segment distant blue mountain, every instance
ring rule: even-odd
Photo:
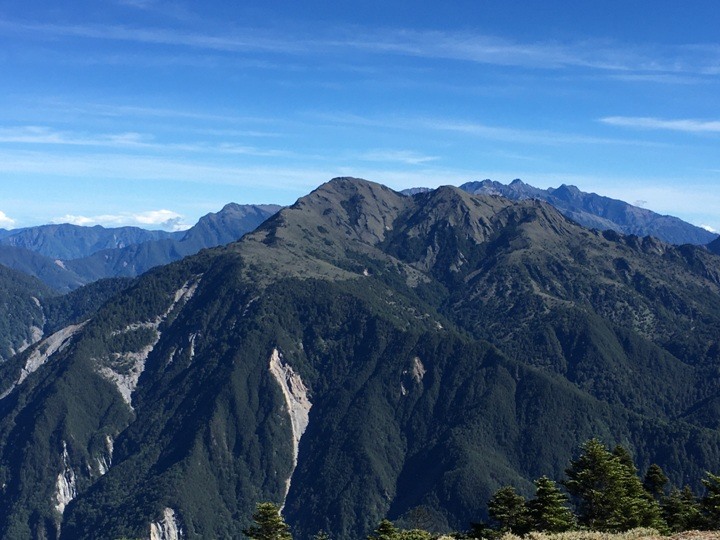
[[[154,240],[181,238],[186,231],[176,233],[159,230],[148,230],[136,227],[128,227],[106,228],[99,225],[89,227],[70,224],[49,224],[0,232],[0,244],[4,245],[27,249],[50,258],[66,260],[86,257],[105,249],[115,249]]]
[[[472,194],[498,195],[513,200],[537,199],[545,201],[551,204],[567,217],[586,227],[601,230],[613,230],[617,232],[639,236],[652,236],[669,243],[679,245],[684,244],[707,245],[719,236],[675,217],[664,215],[618,200],[592,193],[586,193],[571,185],[562,185],[557,188],[542,189],[534,187],[517,179],[507,185],[491,180],[468,182],[459,187]]]
[[[282,207],[275,205],[242,205],[231,203],[218,212],[204,215],[196,225],[186,231],[171,233],[163,231],[151,231],[130,227],[107,229],[99,226],[85,227],[70,225],[49,225],[9,231],[0,230],[0,264],[36,277],[54,289],[65,292],[103,278],[118,277],[134,277],[156,266],[169,263],[198,252],[202,249],[225,244],[237,240],[246,233],[251,231]]]

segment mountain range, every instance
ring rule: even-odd
[[[516,179],[507,185],[491,180],[464,183],[460,188],[474,194],[498,195],[514,200],[537,199],[545,201],[551,204],[567,217],[586,227],[601,230],[614,230],[618,232],[640,236],[652,236],[669,243],[680,245],[685,244],[705,245],[718,238],[717,234],[690,224],[672,216],[661,215],[649,210],[618,200],[592,193],[586,193],[571,185],[562,185],[557,188],[539,189]]]
[[[579,444],[593,436],[629,447],[641,469],[658,462],[675,484],[698,487],[705,471],[720,471],[720,257],[702,247],[584,228],[538,197],[514,201],[447,186],[409,196],[365,180],[338,177],[274,215],[242,239],[151,270],[129,283],[99,282],[112,291],[90,306],[83,287],[54,312],[53,332],[0,365],[0,536],[10,538],[239,537],[258,501],[278,502],[298,539],[325,530],[339,540],[363,537],[385,516],[404,524],[420,511],[433,530],[461,529],[486,516],[486,501],[499,486],[512,485],[529,494],[538,475],[559,479]]]
[[[239,205],[231,202],[218,212],[205,215],[189,230],[180,232],[150,231],[133,227],[105,228],[100,226],[86,227],[68,224],[48,225],[12,230],[0,229],[0,264],[38,278],[53,289],[66,292],[98,279],[114,277],[134,277],[154,267],[174,261],[205,248],[226,244],[253,230],[262,222],[281,208],[277,205]],[[459,188],[470,193],[500,196],[515,200],[539,199],[548,202],[569,218],[586,227],[642,236],[653,236],[668,243],[708,245],[719,236],[671,216],[666,216],[617,200],[581,191],[572,185],[542,190],[516,179],[508,185],[489,180],[465,183]],[[426,192],[430,188],[414,188],[402,191],[406,196]]]
[[[230,203],[218,212],[205,215],[191,228],[183,232],[148,231],[132,227],[106,228],[99,226],[85,227],[68,224],[42,226],[1,232],[0,237],[0,264],[36,277],[52,288],[62,292],[66,292],[102,278],[119,277],[134,277],[156,266],[175,261],[204,249],[228,243],[238,239],[244,234],[254,229],[263,221],[280,209],[279,205],[242,205]]]

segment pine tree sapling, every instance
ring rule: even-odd
[[[488,503],[488,510],[491,517],[499,523],[501,530],[510,532],[520,535],[525,534],[529,529],[528,513],[524,497],[518,494],[512,486],[506,486],[499,489],[492,497]]]
[[[257,503],[256,512],[252,515],[255,524],[247,529],[243,530],[243,534],[252,540],[292,540],[290,529],[280,514],[279,508],[274,504],[269,502]]]
[[[536,492],[536,497],[527,503],[531,530],[555,533],[571,530],[574,526],[574,517],[567,505],[568,497],[564,495],[553,481],[545,476],[535,480]]]

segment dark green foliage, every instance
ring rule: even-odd
[[[720,476],[708,472],[706,478],[701,481],[705,487],[705,493],[700,502],[700,506],[705,527],[712,530],[720,529]]]
[[[404,530],[398,528],[390,521],[384,518],[375,529],[373,533],[367,536],[367,540],[430,540],[434,537],[428,532],[418,528]]]
[[[0,362],[8,359],[20,349],[26,347],[37,339],[37,333],[43,329],[43,319],[42,302],[56,294],[38,280],[0,265]]]
[[[372,534],[368,535],[367,540],[400,540],[400,530],[396,528],[392,522],[384,518],[378,525]]]
[[[45,317],[44,331],[47,336],[70,324],[75,324],[87,319],[99,309],[108,300],[131,285],[133,280],[126,278],[115,278],[111,279],[103,279],[82,287],[62,296],[55,296],[42,304]]]
[[[568,499],[551,479],[544,476],[535,481],[536,492],[535,497],[527,503],[530,524],[529,529],[535,531],[544,531],[555,533],[571,530],[575,524],[575,519],[567,504]]]
[[[637,527],[652,527],[658,529],[664,529],[658,504],[645,492],[638,477],[632,460],[623,448],[617,449],[612,454],[598,439],[592,439],[581,446],[581,455],[572,462],[566,473],[568,478],[565,483],[566,488],[576,501],[578,510],[578,523],[592,530],[609,531],[622,531]]]
[[[665,492],[665,486],[670,482],[660,466],[654,463],[649,466],[649,467],[643,480],[643,486],[648,493],[654,497],[659,498],[663,496]]]
[[[525,498],[518,494],[512,486],[506,486],[499,489],[488,502],[488,508],[489,514],[499,525],[501,530],[511,532],[518,535],[522,535],[531,530],[530,514],[526,505]]]
[[[681,491],[674,487],[669,494],[661,499],[661,505],[663,517],[670,531],[675,532],[704,528],[704,523],[699,502],[689,487],[685,486]]]
[[[242,533],[252,540],[292,540],[289,527],[285,522],[280,514],[279,508],[274,503],[257,503],[256,512],[252,515],[255,524],[244,530]]]
[[[560,478],[578,445],[593,435],[630,448],[643,468],[658,462],[674,482],[685,477],[696,489],[705,470],[716,470],[720,459],[720,434],[717,430],[720,301],[717,258],[706,252],[582,230],[540,202],[476,198],[450,188],[408,199],[375,184],[343,179],[321,187],[240,241],[149,272],[108,301],[70,341],[0,402],[0,475],[7,488],[0,492],[0,534],[29,539],[60,520],[52,504],[65,441],[79,492],[62,517],[61,539],[142,535],[169,508],[176,513],[188,538],[237,538],[248,526],[256,501],[282,501],[290,478],[283,514],[297,537],[307,538],[323,529],[339,540],[366,537],[385,515],[406,530],[448,531],[486,517],[487,502],[500,485],[515,485],[518,495],[531,495],[533,477]],[[629,455],[616,457],[602,446],[596,479],[606,472],[597,502],[583,492],[588,474],[574,475],[581,514],[608,529],[657,524],[650,495],[645,494]],[[268,368],[274,349],[280,351],[285,366],[301,377],[312,406],[294,471],[292,425],[282,391]],[[101,477],[98,460],[108,457],[105,436],[115,440],[111,468]],[[28,356],[22,356],[0,371],[16,382]],[[130,409],[114,384],[129,380]]]

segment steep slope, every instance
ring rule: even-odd
[[[385,515],[401,521],[420,509],[437,529],[462,528],[484,516],[487,497],[501,485],[514,484],[528,491],[531,479],[545,473],[558,479],[577,445],[593,435],[630,446],[642,468],[659,462],[676,482],[698,483],[705,470],[720,470],[720,435],[712,411],[720,391],[717,379],[720,312],[720,262],[703,249],[585,230],[543,202],[476,197],[450,186],[408,198],[372,182],[345,178],[332,180],[273,217],[242,240],[148,272],[106,304],[89,321],[64,328],[0,367],[0,502],[7,511],[0,516],[0,536],[80,538],[146,537],[159,528],[182,530],[183,537],[239,537],[257,501],[284,502],[284,513],[299,537],[306,538],[323,528],[339,539],[363,537]]]
[[[413,244],[419,236],[416,228],[398,229],[386,247],[405,261],[431,272],[449,291],[443,311],[475,336],[492,342],[512,358],[555,371],[595,397],[646,413],[671,418],[717,390],[714,385],[707,386],[720,359],[716,326],[720,313],[718,260],[701,249],[689,246],[673,247],[650,238],[624,237],[612,232],[599,233],[584,230],[537,200],[514,204],[502,199],[473,199],[444,187],[426,197],[430,208],[438,208],[437,198],[455,201],[455,215],[465,215],[472,228],[451,218],[422,233],[426,243],[437,248],[420,252]],[[655,380],[659,372],[674,383],[664,392],[657,394]],[[483,216],[482,208],[496,205]],[[429,221],[423,217],[419,222],[425,226]],[[403,221],[412,225],[414,217]]]
[[[66,292],[82,285],[86,281],[74,272],[66,267],[62,261],[55,260],[24,248],[0,245],[0,264],[36,278],[48,286],[60,292]]]
[[[33,277],[0,265],[0,362],[7,360],[63,327],[87,318],[112,296],[129,285],[129,280],[118,279],[103,280],[65,295],[61,295]]]
[[[210,213],[200,218],[197,224],[187,231],[180,239],[184,251],[188,254],[195,253],[201,249],[222,245],[235,241],[248,232],[253,230],[265,220],[279,211],[282,207],[278,205],[241,205],[234,203],[229,203],[216,213]]]
[[[712,252],[716,254],[720,255],[720,238],[717,238],[717,239],[709,243],[707,247]]]
[[[639,236],[653,236],[669,243],[703,245],[715,239],[717,235],[683,221],[676,217],[663,215],[615,199],[581,191],[574,186],[563,185],[557,188],[542,189],[536,188],[516,179],[508,185],[489,180],[477,182],[469,182],[459,187],[473,194],[499,195],[516,201],[534,198],[548,202],[569,218],[586,227],[602,230],[612,230],[626,234],[633,234]]]
[[[34,278],[0,265],[0,331],[0,362],[6,360],[39,340],[43,333],[43,327],[45,322],[41,302],[54,294],[49,288]]]
[[[232,203],[225,206],[220,212],[207,214],[201,218],[195,226],[180,233],[169,233],[162,231],[150,231],[129,227],[106,229],[102,227],[81,227],[70,225],[52,225],[7,231],[0,244],[0,263],[37,278],[59,292],[67,292],[100,279],[118,277],[135,277],[154,267],[175,261],[204,249],[232,242],[256,227],[281,208],[275,205],[239,205]]]
[[[231,203],[227,205],[218,213],[212,213],[202,217],[197,224],[184,233],[179,239],[175,238],[152,241],[130,245],[121,249],[102,250],[86,258],[65,261],[65,266],[81,277],[85,283],[108,277],[135,277],[154,267],[176,261],[186,256],[194,254],[203,249],[225,244],[238,239],[244,234],[253,230],[281,207],[274,205],[239,205]]]

